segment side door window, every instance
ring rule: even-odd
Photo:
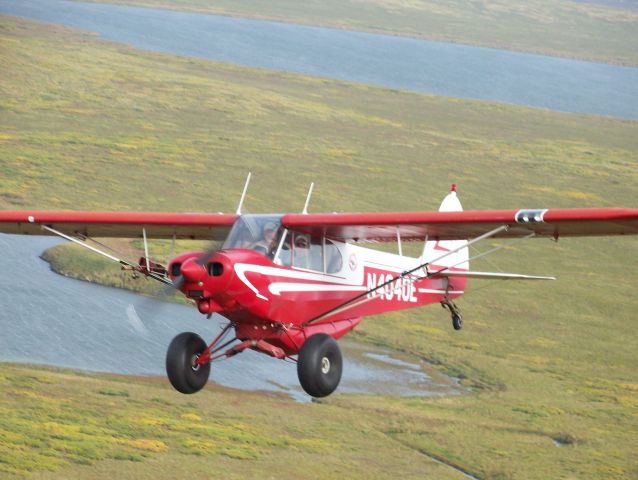
[[[323,271],[323,266],[322,243],[320,238],[312,237],[306,234],[294,233],[293,238],[292,250],[293,256],[293,266],[299,268],[318,271]]]
[[[336,244],[326,238],[325,243],[325,255],[326,273],[337,273],[341,271],[343,264],[342,256],[340,251]]]
[[[275,261],[278,265],[282,265],[288,267],[292,266],[292,243],[293,233],[291,232],[284,231],[285,237],[281,246],[278,256]]]

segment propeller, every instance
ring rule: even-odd
[[[176,290],[180,290],[186,281],[186,277],[181,273],[181,264],[180,267],[180,275],[174,280],[172,285],[167,285],[160,293],[160,295],[166,295],[172,293]],[[217,242],[213,242],[213,245],[206,250],[203,255],[195,259],[195,263],[200,266],[206,265],[215,253],[219,250],[219,246]]]
[[[126,313],[130,324],[139,334],[144,335],[147,329],[144,323],[143,319],[150,319],[159,315],[161,310],[165,307],[165,302],[170,302],[169,297],[180,291],[182,287],[187,281],[186,277],[181,273],[181,265],[180,268],[180,274],[172,282],[172,284],[167,284],[157,292],[150,296],[144,296],[134,305],[132,304],[127,307]],[[205,266],[220,247],[218,242],[211,242],[203,254],[196,258],[194,263],[200,266]]]
[[[146,313],[156,311],[161,306],[161,302],[166,300],[168,296],[173,294],[181,289],[187,280],[181,272],[181,264],[180,267],[180,274],[169,284],[170,280],[166,278],[156,278],[167,285],[151,297],[145,296],[138,309],[131,304],[127,307],[126,311],[129,321],[135,330],[142,334],[147,331],[141,317],[138,315],[137,310],[143,311]],[[208,248],[199,257],[195,259],[195,263],[202,267],[207,264],[212,257],[220,248],[219,242],[211,241]],[[242,208],[247,192],[251,177],[250,171],[247,176],[243,191],[236,212],[237,215],[242,215]],[[169,256],[166,263],[169,265],[174,253],[175,243],[175,236],[172,241]],[[149,259],[146,241],[146,231],[143,230],[145,250],[145,257],[148,263]]]

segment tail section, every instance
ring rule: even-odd
[[[454,250],[467,244],[467,240],[444,240],[440,241],[432,240],[428,240],[425,244],[422,258],[424,262],[438,258],[445,254],[446,252]],[[450,255],[434,263],[438,266],[459,268],[460,269],[469,270],[469,252],[467,247],[461,249],[457,252]],[[440,212],[454,212],[463,210],[461,203],[457,196],[456,185],[453,183],[451,191],[443,200],[439,209]]]

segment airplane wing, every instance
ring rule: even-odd
[[[282,224],[292,230],[315,235],[323,234],[330,238],[342,241],[396,241],[398,231],[403,241],[422,240],[427,236],[429,240],[460,240],[476,237],[502,226],[507,226],[507,229],[493,236],[504,238],[524,237],[533,233],[537,236],[558,238],[568,236],[629,235],[638,233],[638,209],[612,208],[581,208],[579,209],[539,209],[431,212],[374,213],[294,214],[287,214],[282,219]]]
[[[608,208],[584,209],[539,209],[436,212],[297,214],[283,215],[282,223],[286,228],[315,235],[325,234],[329,238],[345,241],[395,241],[399,231],[402,241],[423,240],[426,236],[431,240],[455,240],[472,238],[504,225],[510,227],[494,236],[512,238],[526,236],[533,232],[538,236],[559,238],[565,236],[618,235],[638,234],[638,209]],[[0,211],[0,233],[47,235],[52,234],[42,229],[42,224],[69,235],[80,235],[90,237],[113,237],[134,238],[142,236],[142,226],[149,237],[187,239],[224,240],[238,216],[234,214],[107,212],[48,211]]]
[[[169,238],[185,239],[223,241],[226,237],[237,217],[233,214],[168,213],[110,212],[50,211],[0,211],[0,233],[43,235],[52,235],[51,231],[45,230],[41,226],[46,226],[70,236],[135,238],[142,236],[142,228],[146,228],[146,235],[153,238]]]

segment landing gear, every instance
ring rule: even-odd
[[[461,315],[457,313],[453,313],[452,316],[452,323],[453,327],[455,330],[459,330],[462,328],[463,322],[462,317]]]
[[[299,380],[302,387],[308,394],[314,397],[324,397],[331,394],[337,387],[340,381],[342,373],[342,356],[337,342],[327,334],[319,333],[309,337],[302,346],[299,352],[297,366],[297,371]]]
[[[446,300],[441,302],[442,307],[447,309],[451,312],[452,325],[455,330],[461,330],[463,325],[463,321],[462,316],[458,307],[450,300]]]
[[[204,387],[208,380],[210,372],[210,363],[196,364],[197,360],[207,347],[205,341],[197,334],[190,332],[186,332],[178,335],[173,339],[168,348],[166,359],[166,369],[169,380],[175,389],[184,394],[191,394],[200,390]]]

